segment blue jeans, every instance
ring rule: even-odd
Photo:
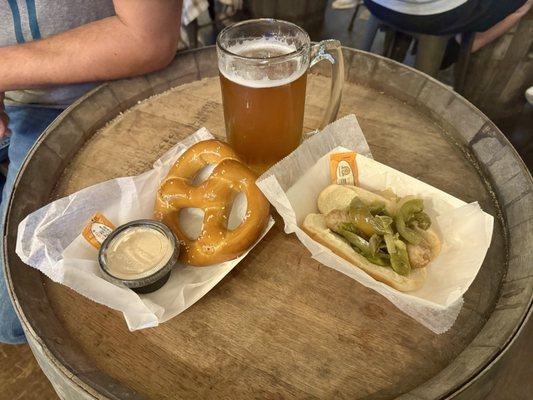
[[[9,118],[9,128],[11,132],[11,139],[8,153],[10,162],[6,181],[2,193],[2,200],[0,206],[0,230],[3,234],[6,209],[16,176],[27,154],[35,142],[50,123],[60,114],[62,110],[56,109],[32,107],[11,107],[7,106],[6,111]],[[11,344],[18,344],[25,343],[26,339],[19,320],[7,291],[4,267],[0,260],[0,342]],[[2,244],[0,240],[0,251],[3,252]]]

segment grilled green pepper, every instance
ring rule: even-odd
[[[374,251],[373,247],[374,245],[367,241],[356,233],[352,231],[356,228],[354,228],[353,224],[342,224],[336,232],[347,240],[352,246],[356,251],[362,255],[371,262],[377,265],[384,266],[389,266],[390,264],[388,259],[388,255]]]
[[[431,220],[429,216],[424,212],[418,212],[413,215],[407,223],[408,226],[414,228],[418,227],[419,228],[423,230],[427,230],[431,225]]]
[[[386,207],[384,203],[379,201],[374,201],[368,206],[370,213],[374,216],[376,216],[378,214],[385,214],[386,212]]]
[[[397,273],[403,276],[408,276],[411,270],[411,267],[405,243],[395,235],[387,234],[383,236],[384,238],[390,258],[390,264],[393,270]]]
[[[415,245],[420,243],[423,239],[415,230],[407,226],[407,222],[411,220],[415,214],[423,212],[423,201],[420,199],[414,198],[404,202],[400,207],[396,215],[394,220],[396,228],[399,234],[408,242]]]
[[[381,238],[383,237],[376,234],[373,234],[369,240],[370,249],[373,256],[375,256],[378,252],[380,248],[380,245],[383,239]]]
[[[340,224],[337,232],[345,238],[351,244],[357,248],[361,254],[366,255],[372,255],[372,251],[369,242],[362,237],[357,234],[357,229],[354,224],[348,223]]]
[[[392,233],[392,229],[393,219],[390,217],[386,215],[377,215],[375,217],[382,228],[383,233],[380,234]]]
[[[371,208],[362,203],[360,199],[356,197],[351,203],[348,211],[351,219],[359,232],[368,237],[370,237],[375,234],[379,234],[382,235],[386,233],[392,233],[390,226],[392,224],[392,220],[386,216],[378,216],[374,217],[371,212]]]

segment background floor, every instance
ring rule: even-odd
[[[19,346],[0,345],[0,400],[23,400],[30,399],[47,400],[58,399],[47,379],[41,371],[27,345]],[[525,400],[533,398],[533,367],[531,361],[533,357],[533,321],[529,321],[518,339],[511,349],[508,357],[496,378],[494,388],[486,400]],[[531,170],[533,166],[533,107],[527,105],[521,114],[515,117],[495,122],[511,141]],[[360,13],[355,23],[355,28],[352,33],[347,30],[352,11],[348,10],[336,11],[328,7],[324,26],[320,34],[320,38],[337,38],[346,46],[357,48],[361,42],[365,24],[368,17],[368,11],[364,8]],[[372,50],[379,52],[383,45],[383,35],[379,34]],[[211,34],[207,32],[202,43],[209,43]],[[448,78],[445,72],[441,78],[445,83]],[[413,63],[409,58],[405,63]]]

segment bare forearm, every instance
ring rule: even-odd
[[[533,4],[533,0],[528,0],[526,3],[513,13],[509,15],[504,19],[486,31],[476,33],[473,45],[472,46],[472,52],[475,52],[489,43],[493,41],[498,38],[504,34],[510,29],[532,8]]]
[[[111,79],[142,74],[164,67],[172,58],[177,45],[178,33],[170,35],[148,30],[143,31],[133,29],[130,21],[124,21],[118,16],[113,16],[46,39],[15,46],[0,48],[0,92],[4,91],[46,85],[86,82]],[[174,24],[163,29],[178,31],[180,13],[178,9]]]

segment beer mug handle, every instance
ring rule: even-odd
[[[340,106],[342,92],[342,88],[344,80],[344,63],[341,44],[338,40],[330,39],[319,42],[311,47],[311,58],[310,67],[323,60],[329,61],[332,65],[330,98],[321,123],[320,129],[324,128],[324,127],[335,120]]]

